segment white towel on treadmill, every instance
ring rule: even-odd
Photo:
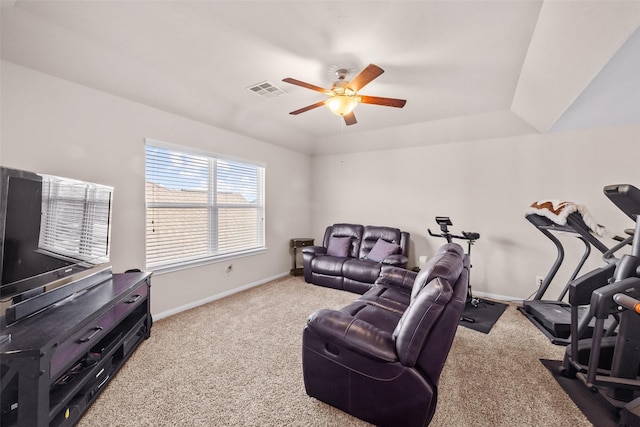
[[[568,216],[572,213],[577,212],[581,215],[582,219],[592,232],[598,236],[603,237],[612,238],[614,235],[603,226],[595,222],[592,217],[587,208],[583,205],[567,201],[563,201],[550,199],[537,201],[531,204],[526,210],[525,215],[534,214],[545,217],[557,224],[562,225],[566,225]]]

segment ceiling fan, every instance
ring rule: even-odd
[[[291,78],[286,78],[282,81],[292,84],[323,93],[330,97],[327,99],[289,113],[292,115],[296,115],[324,105],[328,107],[334,114],[342,116],[344,118],[346,125],[352,125],[357,123],[353,110],[359,103],[380,105],[401,108],[406,104],[406,100],[400,99],[359,95],[358,91],[382,74],[384,70],[373,64],[369,64],[350,81],[345,81],[347,74],[347,69],[337,69],[336,74],[338,80],[333,83],[329,89],[325,89],[321,87]]]

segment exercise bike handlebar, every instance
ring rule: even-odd
[[[640,301],[627,295],[620,293],[613,295],[613,299],[615,303],[629,310],[634,311],[640,315]]]
[[[433,233],[429,228],[428,231],[429,235],[436,237],[441,237],[446,238],[449,242],[452,238],[465,240],[472,241],[478,240],[480,238],[480,234],[475,232],[468,232],[462,231],[462,236],[456,235],[449,233],[437,234]]]

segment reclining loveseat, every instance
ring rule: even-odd
[[[449,243],[440,248],[436,254],[419,273],[391,266],[383,266],[380,277],[372,288],[351,304],[339,310],[321,309],[311,315],[303,332],[303,376],[307,394],[364,420],[380,426],[427,426],[435,413],[439,378],[450,349],[466,299],[469,276],[469,259],[459,244]]]
[[[306,282],[328,287],[345,290],[361,294],[370,289],[378,278],[383,265],[406,267],[408,260],[410,234],[396,228],[376,226],[366,226],[355,224],[334,224],[325,230],[322,246],[307,246],[302,249],[304,277]]]

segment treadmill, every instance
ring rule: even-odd
[[[526,219],[530,222],[550,240],[554,243],[557,251],[557,257],[533,299],[523,301],[522,306],[517,308],[555,345],[568,345],[571,340],[571,305],[563,301],[572,282],[577,276],[591,253],[592,246],[602,253],[604,257],[611,257],[612,251],[598,239],[591,231],[577,211],[568,215],[566,225],[560,225],[541,215],[533,214],[526,215]],[[543,300],[544,295],[563,262],[564,258],[564,248],[556,236],[557,233],[569,233],[574,235],[584,243],[585,249],[579,262],[573,271],[569,280],[556,300]],[[588,306],[578,308],[580,315],[586,315]],[[615,328],[615,321],[609,320],[606,326]],[[586,332],[587,337],[593,327],[593,323]],[[619,249],[619,245],[616,245],[615,250]]]

